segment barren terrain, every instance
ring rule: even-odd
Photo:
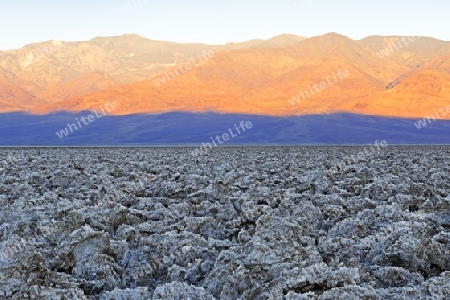
[[[362,147],[243,147],[216,148],[201,156],[193,156],[191,148],[0,148],[0,299],[449,299],[450,291],[450,148],[445,146],[389,146],[377,152],[361,155],[358,162],[348,161],[349,155],[363,152]]]
[[[449,105],[450,91],[450,42],[422,36],[371,36],[358,41],[334,32],[309,38],[285,34],[266,40],[253,40],[223,45],[183,44],[151,40],[132,34],[109,37],[100,37],[82,42],[47,41],[0,53],[0,113],[21,112],[44,115],[62,111],[73,112],[98,110],[107,103],[116,102],[118,108],[111,113],[115,115],[150,114],[179,111],[251,114],[275,116],[290,116],[344,112],[363,115],[409,118],[423,118]],[[448,110],[434,117],[449,120]]]

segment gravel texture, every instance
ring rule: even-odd
[[[358,157],[358,161],[348,161],[348,156],[362,152],[360,147],[278,147],[216,148],[201,156],[191,156],[192,148],[0,148],[0,299],[450,299],[450,146],[390,146]]]

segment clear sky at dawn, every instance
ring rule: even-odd
[[[370,35],[422,35],[450,41],[450,1],[439,0],[417,1],[394,1],[390,0],[368,1],[342,0],[338,1],[322,0],[295,0],[257,1],[230,0],[221,2],[200,0],[90,0],[63,1],[49,0],[22,0],[8,1],[1,1],[2,15],[0,19],[1,32],[0,49],[5,50],[19,48],[27,44],[55,39],[67,41],[88,40],[97,36],[109,36],[135,33],[150,39],[180,42],[198,42],[210,44],[223,44],[229,42],[238,42],[257,38],[266,39],[284,33],[289,33],[307,37],[315,36],[331,32],[342,34],[354,39],[360,39]]]

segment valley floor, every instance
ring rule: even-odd
[[[450,146],[389,146],[365,153],[361,147],[217,147],[202,155],[192,155],[192,148],[0,148],[0,299],[450,299]]]

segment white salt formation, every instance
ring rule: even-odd
[[[356,147],[250,148],[216,148],[203,155],[192,157],[192,148],[138,148],[0,149],[0,167],[0,299],[449,299],[450,291],[450,147],[398,147],[390,146],[354,163],[340,164],[344,158],[362,151]]]

